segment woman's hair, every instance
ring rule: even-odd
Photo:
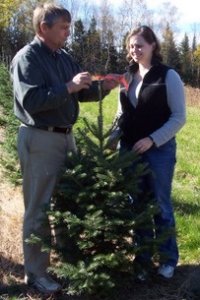
[[[46,24],[47,24],[48,27],[52,27],[57,21],[59,18],[63,18],[66,22],[71,23],[71,16],[68,10],[63,7],[62,6],[49,3],[45,3],[36,7],[33,13],[33,27],[36,33],[38,33],[40,30],[40,25],[42,22]]]
[[[126,49],[128,53],[126,57],[129,62],[132,60],[132,59],[129,53],[130,47],[130,41],[131,37],[136,36],[134,35],[139,35],[143,37],[145,41],[149,44],[155,43],[155,47],[154,48],[152,57],[152,61],[162,61],[162,56],[160,53],[160,45],[158,40],[155,34],[151,28],[147,26],[141,26],[135,29],[130,32],[126,39]]]

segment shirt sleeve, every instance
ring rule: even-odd
[[[86,102],[99,101],[101,100],[110,93],[110,90],[103,90],[103,89],[101,86],[101,95],[99,91],[98,81],[92,81],[92,84],[89,89],[82,89],[78,94],[78,98],[80,102]],[[103,98],[101,99],[100,100],[100,95]],[[102,82],[101,85],[102,86]]]
[[[65,103],[70,96],[68,93],[65,83],[61,83],[54,86],[47,86],[47,77],[46,79],[41,67],[38,65],[37,61],[32,53],[21,54],[20,57],[16,57],[11,66],[11,77],[13,81],[14,89],[15,96],[20,104],[28,113],[32,115],[36,113],[53,109],[57,108]]]
[[[177,72],[171,69],[167,72],[165,83],[166,82],[167,95],[167,99],[169,107],[171,111],[171,114],[169,120],[160,128],[155,131],[150,135],[154,141],[157,147],[161,146],[175,136],[178,131],[182,128],[186,121],[186,116],[185,99],[183,82],[181,81],[180,77]]]
[[[116,139],[119,139],[121,137],[122,133],[122,131],[119,126],[118,122],[122,114],[122,108],[120,100],[120,93],[118,93],[118,100],[117,107],[117,111],[114,117],[114,119],[112,123],[112,126],[110,135],[109,139],[111,143],[111,141],[116,141]],[[124,88],[120,86],[120,91]]]

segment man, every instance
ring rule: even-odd
[[[23,189],[25,210],[23,232],[23,240],[25,275],[25,283],[34,285],[40,292],[51,293],[60,290],[61,286],[46,274],[49,266],[49,253],[43,252],[40,244],[31,244],[26,242],[32,233],[45,237],[50,236],[50,227],[44,228],[43,222],[47,217],[43,207],[49,208],[50,200],[59,177],[65,165],[66,153],[70,151],[75,151],[76,147],[72,131],[73,126],[77,119],[79,110],[78,101],[98,100],[98,91],[97,82],[92,82],[88,72],[84,72],[62,48],[70,33],[71,16],[67,10],[60,6],[46,3],[37,7],[34,11],[33,18],[33,24],[36,35],[33,41],[20,50],[13,59],[11,66],[11,76],[13,81],[14,99],[14,113],[22,123],[19,129],[18,142],[18,150],[23,178]],[[102,83],[103,97],[107,94],[110,89],[115,87],[116,83],[112,81],[105,81]]]

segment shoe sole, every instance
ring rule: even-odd
[[[167,277],[162,274],[158,274],[160,273],[156,274],[161,278],[167,280],[168,280],[172,279],[174,275],[173,275],[169,277]]]
[[[37,284],[31,283],[30,282],[26,284],[31,288],[32,288],[37,291],[43,294],[44,295],[49,295],[56,294],[61,292],[61,288],[58,289],[54,291],[50,291],[42,288],[41,286],[41,288],[36,285]]]

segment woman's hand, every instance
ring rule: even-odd
[[[154,144],[153,140],[149,137],[145,137],[147,138],[144,138],[135,143],[132,149],[134,151],[138,154],[141,154],[145,152],[150,149],[153,145]]]
[[[104,79],[102,85],[103,90],[107,91],[108,89],[108,91],[117,87],[118,86],[118,82],[112,79]]]
[[[121,84],[124,85],[127,90],[128,90],[128,84],[125,79],[124,74],[115,74],[109,73],[111,74],[103,75],[94,75],[92,76],[92,80],[102,80],[102,86],[103,90],[110,90],[116,87]]]

